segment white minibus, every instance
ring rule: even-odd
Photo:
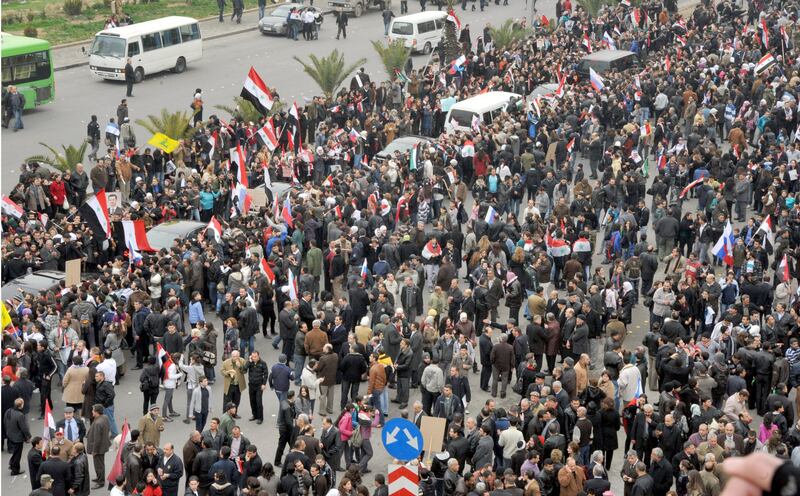
[[[507,109],[510,104],[518,105],[522,104],[522,96],[515,93],[499,91],[489,91],[456,103],[451,106],[446,117],[445,126],[446,132],[451,133],[455,131],[468,131],[472,126],[473,119],[476,115],[484,124],[491,124],[494,118]]]
[[[399,39],[404,40],[405,46],[412,49],[412,52],[420,52],[428,54],[437,47],[441,40],[443,35],[443,29],[447,15],[444,11],[427,11],[394,18],[390,27],[389,34],[389,43]]]
[[[92,73],[105,79],[125,80],[124,69],[129,57],[134,68],[135,82],[141,82],[146,75],[168,70],[180,73],[184,71],[188,63],[199,60],[202,56],[202,40],[198,20],[188,17],[172,16],[125,26],[104,30],[96,34],[89,54],[89,66]]]

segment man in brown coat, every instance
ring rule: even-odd
[[[151,404],[148,413],[141,417],[138,426],[140,433],[140,439],[142,443],[153,442],[155,446],[159,446],[161,433],[165,428],[163,419],[160,415],[160,407],[156,404]]]
[[[731,144],[732,147],[737,146],[740,153],[743,153],[747,148],[747,142],[745,134],[741,127],[741,121],[737,120],[734,125],[730,131],[728,136],[728,140]]]
[[[333,352],[333,347],[330,343],[323,345],[323,353],[320,357],[316,367],[317,376],[323,379],[319,386],[319,411],[320,415],[333,415],[333,409],[334,391],[336,384],[336,377],[338,368],[339,356]]]
[[[577,496],[582,493],[585,481],[585,474],[582,468],[577,466],[574,458],[569,457],[566,464],[558,473],[558,480],[560,488],[560,496]]]
[[[317,319],[312,321],[312,329],[306,334],[304,342],[304,347],[306,355],[316,360],[319,360],[323,353],[323,349],[326,344],[328,344],[328,338],[326,333],[321,330],[321,321]]]
[[[492,347],[490,357],[492,369],[491,396],[497,397],[497,389],[498,377],[501,382],[501,389],[500,398],[505,398],[510,375],[515,365],[515,353],[512,345],[508,343],[509,335],[504,333],[500,338],[499,342]]]
[[[96,489],[104,486],[105,480],[105,455],[109,450],[111,445],[109,436],[110,432],[110,426],[108,417],[103,412],[104,410],[102,405],[97,404],[92,407],[92,421],[86,435],[86,452],[92,455],[96,476],[92,489]]]

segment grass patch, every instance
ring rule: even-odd
[[[23,35],[26,27],[35,27],[38,32],[38,38],[47,40],[55,45],[77,41],[89,40],[104,27],[112,9],[101,0],[84,1],[82,12],[75,16],[65,15],[63,8],[64,0],[3,1],[2,11],[3,31]],[[151,3],[124,4],[123,9],[136,23],[172,15],[188,16],[199,19],[218,13],[217,0],[192,0],[188,3],[171,0],[161,0]],[[230,1],[225,10],[230,11]]]

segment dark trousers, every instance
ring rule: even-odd
[[[275,455],[274,461],[274,465],[277,466],[281,464],[283,453],[286,446],[290,444],[291,433],[291,429],[279,429],[279,437],[277,449]]]
[[[342,385],[340,407],[344,409],[348,401],[355,401],[358,396],[358,394],[360,383],[358,382],[350,382],[343,380]]]
[[[756,405],[758,414],[763,416],[768,411],[767,398],[769,394],[771,379],[769,376],[756,376],[755,384],[756,396]]]
[[[253,385],[249,387],[249,396],[252,415],[255,419],[263,420],[263,392],[261,389],[260,385]]]
[[[276,314],[274,308],[274,303],[270,302],[268,307],[266,309],[262,309],[262,332],[265,337],[268,335],[267,330],[273,335],[275,335]]]
[[[408,403],[409,393],[409,386],[410,378],[407,377],[397,378],[397,394],[396,398],[401,407],[406,407]]]
[[[489,386],[490,379],[492,374],[492,368],[491,364],[482,364],[480,375],[480,388],[484,390],[488,390]]]
[[[126,96],[131,97],[132,95],[133,84],[134,84],[133,80],[126,80]]]
[[[144,362],[149,358],[150,354],[148,343],[148,340],[140,338],[140,339],[136,341],[136,367],[142,367]]]
[[[427,415],[431,415],[432,407],[439,395],[439,393],[433,393],[428,391],[423,387],[421,388],[422,394],[422,398],[423,410]]]
[[[105,453],[101,454],[94,454],[92,455],[96,476],[95,480],[99,482],[104,481],[106,473],[105,468]]]
[[[229,387],[228,392],[224,395],[223,400],[223,412],[225,409],[224,405],[226,405],[230,402],[232,402],[238,407],[240,403],[241,399],[241,393],[239,385],[235,385],[231,384]]]
[[[194,412],[195,418],[195,427],[198,432],[203,432],[208,416],[208,412],[204,413]]]
[[[40,395],[41,401],[40,412],[40,416],[44,417],[45,411],[45,406],[48,400],[52,406],[51,391],[51,380],[43,379],[40,385]]]
[[[156,404],[159,391],[158,389],[153,390],[143,391],[143,415],[148,413],[149,408],[151,404]]]
[[[346,39],[347,34],[346,31],[346,26],[344,25],[338,25],[338,28],[336,38],[339,39],[340,35],[344,37]]]
[[[12,474],[18,474],[20,471],[20,464],[23,448],[24,443],[16,443],[9,440],[7,442],[8,450],[12,455],[9,461],[9,467]]]

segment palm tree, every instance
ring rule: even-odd
[[[406,47],[403,40],[399,39],[385,45],[379,41],[372,41],[372,44],[382,61],[385,69],[391,80],[394,80],[399,72],[403,72],[406,64],[411,54],[411,49]]]
[[[587,13],[591,17],[597,17],[600,11],[605,5],[609,4],[609,0],[577,0],[578,5],[580,5]]]
[[[73,171],[77,164],[83,161],[86,151],[88,143],[85,141],[77,147],[73,145],[66,146],[61,145],[62,152],[47,144],[39,142],[42,146],[48,149],[52,156],[39,155],[31,156],[24,161],[29,162],[40,162],[51,166],[62,172]]]
[[[239,121],[248,122],[258,122],[262,115],[251,102],[240,96],[233,97],[233,105],[215,105],[214,107],[227,113]],[[268,114],[270,116],[280,112],[283,107],[283,102],[279,100],[275,100]]]
[[[459,57],[463,52],[462,47],[458,39],[458,34],[456,30],[455,22],[445,21],[444,31],[444,35],[441,41],[444,53],[443,53],[445,60],[439,62],[443,65],[448,64]],[[453,0],[447,0],[447,12],[449,13],[453,8]]]
[[[159,115],[150,115],[145,119],[137,119],[136,123],[144,128],[152,134],[161,133],[173,139],[177,140],[191,137],[192,131],[191,118],[193,114],[187,111],[183,111],[171,112],[166,109],[162,109]]]
[[[507,19],[500,28],[491,27],[491,31],[492,41],[494,45],[499,51],[503,51],[511,47],[514,43],[523,39],[526,35],[525,29],[515,23],[513,19]]]
[[[366,62],[365,58],[360,59],[354,63],[346,66],[343,54],[335,49],[328,56],[320,58],[315,55],[309,55],[310,63],[306,62],[296,56],[292,57],[303,66],[305,72],[315,81],[326,96],[330,98],[346,77],[358,67]]]

